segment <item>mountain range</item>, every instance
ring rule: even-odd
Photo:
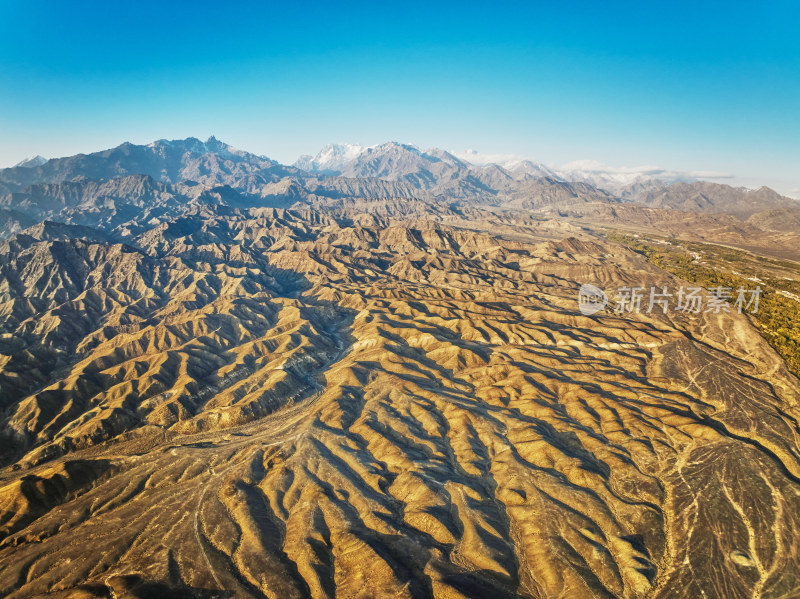
[[[191,138],[111,149],[0,169],[0,596],[18,599],[197,597],[459,599],[793,597],[800,584],[800,381],[772,342],[791,346],[800,280],[800,211],[796,202],[767,189],[750,190],[706,182],[638,181],[624,191],[570,178],[529,161],[477,164],[451,153],[392,142],[372,147],[333,146],[288,166],[217,141]],[[725,284],[731,278],[784,291],[764,293],[764,312],[778,324],[772,328],[737,309],[624,311],[613,291],[635,287],[662,290]],[[587,283],[608,290],[609,306],[591,315],[579,310],[579,294]],[[666,269],[672,251],[688,280]],[[735,272],[715,266],[729,255],[736,257]]]
[[[544,177],[566,181],[588,183],[613,194],[629,195],[638,188],[658,188],[677,182],[689,183],[710,178],[717,179],[730,176],[723,173],[703,172],[676,172],[656,167],[612,168],[595,161],[574,161],[557,168],[550,167],[538,162],[512,155],[482,154],[473,150],[451,153],[434,148],[423,152],[414,146],[403,145],[406,149],[414,153],[443,158],[447,162],[460,161],[465,166],[474,167],[479,173],[481,168],[492,170],[499,168],[515,179],[538,178]],[[383,153],[391,147],[402,145],[390,143],[369,147],[353,144],[328,144],[315,156],[303,155],[293,165],[306,171],[332,175],[343,174],[353,168],[363,176],[377,176],[357,164],[369,156]]]
[[[3,231],[7,233],[41,219],[80,223],[91,220],[106,231],[144,214],[177,212],[198,202],[225,203],[237,207],[282,207],[318,206],[354,197],[364,201],[383,201],[391,198],[447,204],[521,210],[536,210],[584,203],[635,204],[653,208],[709,213],[732,213],[744,219],[760,211],[795,210],[799,204],[766,188],[752,190],[699,181],[667,183],[654,179],[636,182],[620,190],[599,186],[588,180],[565,176],[534,162],[517,160],[499,164],[476,165],[440,149],[421,150],[414,146],[392,142],[376,146],[328,145],[314,157],[302,157],[292,166],[281,165],[271,159],[235,149],[212,137],[204,142],[194,138],[173,141],[161,140],[142,146],[126,143],[110,150],[42,161],[36,160],[0,171],[0,206]]]

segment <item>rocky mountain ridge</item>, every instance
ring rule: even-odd
[[[311,173],[211,141],[188,140],[121,148],[1,173],[0,218],[7,236],[0,243],[0,595],[11,598],[279,597],[586,598],[789,597],[800,585],[800,383],[744,313],[729,311],[619,310],[615,290],[635,286],[676,289],[688,285],[602,234],[622,225],[676,236],[703,233],[724,244],[759,238],[773,247],[797,245],[798,231],[782,230],[794,213],[766,190],[752,199],[773,208],[747,216],[739,197],[725,188],[686,185],[671,199],[651,189],[641,205],[586,184],[492,167],[479,169],[450,154],[398,145],[371,148],[342,175]],[[587,282],[609,291],[607,308],[588,316],[579,310],[579,289]],[[722,203],[740,212],[715,214]]]
[[[477,205],[542,206],[568,198],[581,202],[630,202],[658,208],[714,213],[728,212],[745,218],[759,211],[797,208],[799,203],[765,188],[755,191],[702,182],[665,184],[652,181],[646,185],[637,183],[617,193],[604,190],[580,180],[571,181],[536,163],[516,160],[503,166],[496,164],[477,166],[439,149],[423,151],[414,146],[392,142],[373,147],[329,145],[315,157],[287,167],[269,159],[235,149],[212,137],[206,143],[194,138],[170,141],[160,140],[144,147],[127,143],[103,152],[50,160],[37,166],[14,167],[0,171],[0,207],[23,213],[33,219],[49,218],[73,220],[75,205],[96,200],[104,191],[111,202],[131,200],[127,189],[113,190],[111,180],[147,177],[163,185],[178,185],[178,189],[161,188],[160,199],[152,199],[149,209],[158,209],[165,192],[184,202],[184,196],[197,197],[201,191],[227,186],[245,197],[237,205],[288,207],[310,196],[386,199],[390,197]],[[68,189],[69,185],[106,189],[76,192]],[[90,213],[98,208],[95,204],[84,211]],[[79,192],[83,198],[70,200]],[[310,170],[299,169],[300,163]],[[62,185],[55,189],[46,185]],[[58,214],[59,205],[65,214]]]

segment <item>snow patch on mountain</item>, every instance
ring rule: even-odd
[[[46,163],[48,159],[47,159],[40,155],[37,155],[32,157],[27,158],[14,165],[16,167],[22,167],[31,168],[40,166]]]
[[[356,160],[365,151],[375,146],[364,146],[357,144],[328,144],[319,151],[316,156],[306,155],[300,156],[293,166],[309,172],[313,172],[332,173],[341,171],[346,166]]]
[[[562,177],[568,181],[576,181],[587,182],[607,191],[616,192],[633,185],[657,182],[669,184],[681,181],[688,182],[703,180],[716,180],[734,178],[730,173],[710,171],[686,171],[665,169],[657,166],[612,167],[595,160],[580,160],[565,164],[558,169]]]

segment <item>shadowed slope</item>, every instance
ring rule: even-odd
[[[619,246],[582,238],[531,245],[437,225],[355,224],[318,215],[266,210],[261,218],[188,218],[171,221],[135,239],[143,250],[86,242],[37,242],[2,254],[25,275],[3,292],[4,327],[26,345],[4,353],[2,389],[11,388],[4,426],[27,453],[0,478],[0,594],[19,597],[52,591],[105,589],[130,578],[200,596],[203,589],[223,589],[237,596],[300,597],[613,597],[782,596],[800,585],[797,531],[800,497],[797,404],[800,385],[742,315],[580,315],[576,289],[587,281],[607,288],[677,282]],[[24,371],[25,357],[53,351],[67,338],[71,349],[51,370]],[[80,331],[68,330],[56,314],[77,304],[90,315]]]

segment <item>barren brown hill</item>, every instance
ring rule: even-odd
[[[800,384],[742,314],[579,313],[576,293],[583,282],[605,288],[681,284],[631,251],[588,235],[536,243],[560,230],[551,224],[499,215],[494,226],[515,241],[419,218],[412,223],[371,215],[358,218],[272,209],[207,212],[166,220],[120,244],[62,230],[15,236],[0,249],[0,380],[4,468],[0,473],[0,595],[11,597],[245,596],[250,597],[792,597],[800,585],[800,443]]]

